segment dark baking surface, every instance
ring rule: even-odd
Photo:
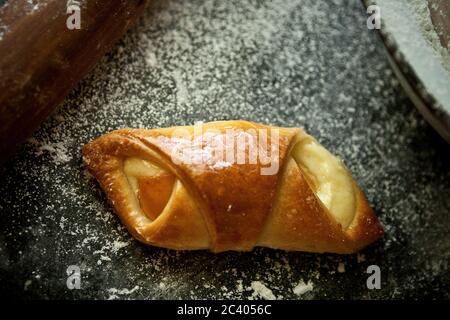
[[[0,295],[29,298],[250,298],[273,297],[289,299],[335,298],[449,298],[450,276],[450,152],[448,146],[421,117],[401,89],[388,65],[379,36],[366,28],[366,12],[360,1],[204,1],[153,1],[145,16],[73,92],[59,109],[0,171]],[[327,147],[344,159],[363,189],[386,229],[385,238],[357,255],[344,256],[321,254],[291,253],[260,248],[248,253],[177,252],[143,245],[133,240],[120,224],[97,185],[86,173],[81,163],[80,146],[99,135],[120,127],[159,127],[222,119],[239,118],[285,126],[303,126]],[[367,266],[377,264],[382,272],[381,290],[370,290],[366,288]],[[68,290],[66,268],[77,264],[81,269],[81,290]],[[303,294],[293,289],[302,282],[311,284],[313,289]]]

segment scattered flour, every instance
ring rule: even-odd
[[[129,245],[130,243],[131,242],[116,241],[118,240],[114,241],[112,247],[112,251],[116,253],[117,252],[121,249]]]
[[[71,156],[67,149],[66,145],[62,142],[49,142],[45,143],[34,138],[29,138],[28,142],[36,147],[35,154],[38,156],[48,152],[51,158],[53,163],[58,164],[63,164],[68,162],[71,160]]]
[[[313,283],[312,281],[308,281],[305,285],[305,283],[303,280],[299,282],[296,287],[293,288],[293,293],[299,296],[305,294],[305,293],[313,290]]]
[[[66,219],[63,215],[60,219],[60,221],[59,225],[61,229],[64,229],[65,225],[66,220],[67,222],[67,217]]]
[[[244,292],[243,282],[244,281],[240,279],[238,280],[237,281],[237,289],[236,287],[237,292],[241,293]]]
[[[145,47],[144,55],[146,66],[150,68],[156,68],[158,65],[158,61],[155,49],[155,47],[152,42],[147,36],[146,34],[142,34],[141,37],[141,42],[143,46],[144,47]]]
[[[138,286],[136,286],[131,289],[123,288],[124,289],[111,288],[107,289],[107,291],[110,295],[108,298],[108,300],[112,300],[120,298],[124,298],[121,296],[128,295],[129,295],[140,289],[140,287]]]
[[[26,280],[24,284],[24,291],[27,291],[29,287],[32,283],[32,280]]]
[[[0,24],[0,41],[2,40],[4,35],[9,31],[9,28],[7,26],[3,25]]]
[[[148,67],[154,68],[156,67],[158,63],[157,58],[155,53],[151,51],[148,51],[146,56],[145,61]]]
[[[27,14],[31,14],[38,10],[40,8],[39,3],[37,0],[27,0],[27,4],[29,5],[27,8]]]
[[[258,281],[252,281],[251,284],[251,289],[253,289],[253,293],[252,296],[257,297],[259,297],[266,300],[274,300],[278,299],[276,297],[270,289],[265,286],[262,282]]]
[[[178,70],[177,70],[173,72],[173,80],[175,81],[176,89],[176,93],[178,103],[182,104],[188,102],[189,96],[187,89],[182,73]]]
[[[338,263],[337,271],[340,273],[344,273],[345,271],[345,263],[341,262]]]

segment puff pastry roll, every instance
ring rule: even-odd
[[[362,192],[343,163],[324,148],[313,138],[301,129],[274,127],[243,121],[221,121],[192,126],[155,129],[122,129],[103,135],[83,147],[83,159],[88,169],[98,181],[121,220],[135,238],[146,244],[180,250],[207,249],[216,252],[230,250],[247,251],[257,246],[288,250],[314,252],[353,253],[381,237],[384,231]]]

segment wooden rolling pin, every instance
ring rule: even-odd
[[[32,0],[7,0],[0,9],[0,163],[13,153],[19,143],[24,141],[66,96],[76,84],[112,46],[116,42],[143,11],[147,0]]]

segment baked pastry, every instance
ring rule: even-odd
[[[83,159],[88,169],[99,182],[121,220],[135,238],[147,244],[180,250],[209,249],[215,252],[230,250],[248,251],[257,246],[288,250],[315,252],[353,253],[381,237],[383,230],[362,192],[345,166],[302,129],[273,127],[245,121],[222,121],[184,127],[177,127],[147,130],[141,129],[123,129],[114,131],[98,138],[83,147]]]

